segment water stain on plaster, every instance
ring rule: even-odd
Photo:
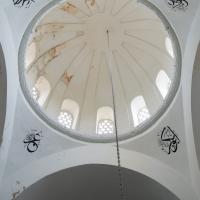
[[[63,30],[65,26],[63,23],[55,22],[54,23],[50,23],[38,25],[36,29],[35,30],[35,35],[33,39],[33,41],[37,43],[38,42],[39,42],[43,39],[44,39],[46,35],[52,35],[54,39],[56,34],[57,33]]]
[[[24,187],[23,185],[22,189],[18,189],[17,191],[12,193],[12,199],[10,200],[15,200],[19,195],[21,193],[25,191],[26,189],[25,185]],[[20,187],[20,181],[16,181],[17,188],[18,187]]]
[[[15,200],[20,193],[20,190],[18,190],[18,191],[13,193],[12,196],[12,200]]]
[[[55,46],[43,53],[37,58],[36,58],[29,69],[30,70],[34,65],[38,65],[36,66],[37,68],[41,63],[43,67],[40,69],[45,69],[46,66],[53,60],[57,57],[60,56],[60,55],[64,49],[65,49],[67,44],[70,41],[66,41],[62,43]],[[83,34],[81,31],[78,36]],[[39,51],[39,49],[36,50]]]
[[[64,24],[60,23],[56,23],[56,22],[54,23],[50,23],[44,24],[37,26],[36,30],[35,31],[37,34],[42,35],[53,33],[57,32],[63,29],[64,28]]]
[[[61,8],[60,9],[64,11],[69,13],[70,14],[74,15],[77,14],[78,10],[78,8],[74,5],[70,3],[66,3],[65,5],[61,6]]]
[[[54,23],[49,23],[38,25],[35,31],[35,34],[32,40],[29,45],[33,43],[36,45],[37,51],[38,52],[40,52],[40,43],[44,38],[45,40],[46,35],[52,35],[53,39],[55,39],[57,33],[61,31],[65,28],[65,23],[61,23],[53,22]],[[46,67],[51,61],[60,55],[62,50],[65,48],[67,43],[71,40],[74,38],[72,38],[68,41],[64,41],[64,42],[53,47],[43,53],[32,62],[32,66],[39,63],[39,65],[41,64]],[[83,31],[77,31],[76,33],[76,37],[82,36],[84,34]],[[74,6],[68,3],[64,6],[66,7],[68,5],[69,8],[73,7]],[[29,69],[31,69],[30,67]]]
[[[60,55],[62,50],[66,47],[66,43],[68,42],[64,42],[60,44],[59,44],[54,47],[50,48],[50,49],[43,53],[32,62],[31,66],[33,67],[35,65],[42,60],[42,65],[46,66],[47,65],[55,58]],[[31,43],[35,42],[36,45],[36,47],[40,39],[36,36],[37,37],[34,37],[32,42]],[[40,48],[37,48],[37,51],[40,52]],[[30,70],[31,68],[31,67],[29,68]]]
[[[53,60],[55,58],[61,54],[61,52],[65,47],[66,46],[65,43],[61,43],[63,44],[60,44],[53,48],[48,52],[49,60],[51,60],[47,62],[49,62]]]
[[[96,2],[95,0],[85,0],[85,2],[87,5],[90,4],[90,6],[94,6]]]
[[[41,58],[43,59],[43,63],[45,67],[46,66],[54,59],[60,55],[62,50],[66,47],[66,42],[62,43],[52,48],[46,52],[44,53],[36,59],[32,65],[36,64]]]
[[[63,79],[64,83],[68,86],[69,85],[71,81],[74,76],[75,75],[69,75],[68,72],[65,72],[63,76]]]

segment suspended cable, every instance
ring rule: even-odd
[[[110,37],[109,30],[107,30],[107,34],[108,50],[107,56],[108,62],[108,69],[111,82],[112,98],[114,118],[115,131],[116,141],[117,156],[118,168],[119,181],[120,185],[120,190],[121,200],[126,200],[126,198],[124,190],[124,184],[122,170],[120,155],[119,138],[117,123],[116,106],[116,101],[114,93],[114,86],[113,82],[114,82],[112,77],[111,60],[111,56],[110,41]]]

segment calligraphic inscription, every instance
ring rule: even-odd
[[[35,130],[31,130],[31,131],[26,137],[23,141],[24,144],[26,149],[29,153],[33,153],[36,152],[40,144],[41,138],[43,137],[42,135],[42,131]]]
[[[189,6],[189,2],[186,0],[166,0],[169,7],[175,10],[179,9],[180,10],[184,10]]]
[[[36,2],[34,1],[36,0],[13,0],[14,7],[15,6],[20,7],[25,7],[26,8],[30,7],[31,4]]]
[[[158,134],[159,138],[159,143],[161,147],[162,150],[168,154],[175,153],[176,153],[178,149],[178,145],[180,144],[180,140],[179,138],[172,129],[168,126],[163,129],[161,134]]]

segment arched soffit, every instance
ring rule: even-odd
[[[36,200],[45,200],[43,199],[53,200],[57,199],[62,200],[70,199],[77,200],[87,199],[88,200],[93,200],[112,199],[119,200],[121,199],[119,185],[118,169],[116,166],[102,165],[84,165],[64,170],[53,174],[44,178],[31,186],[20,195],[16,200]],[[126,195],[127,199],[138,199],[147,200],[151,199],[158,200],[178,200],[178,198],[174,195],[167,189],[157,182],[137,172],[131,171],[133,170],[123,169],[123,176],[125,184],[126,191]]]
[[[196,55],[195,60],[193,71],[192,84],[191,106],[192,108],[192,120],[193,124],[194,138],[196,150],[199,166],[200,168],[200,134],[199,129],[200,131],[200,125],[199,121],[200,117],[200,42],[199,44]]]
[[[12,182],[17,180],[20,184],[20,188],[15,188],[14,191],[19,191],[18,194],[22,192],[24,187],[27,188],[36,183],[45,177],[63,170],[79,166],[86,165],[95,164],[116,165],[116,151],[115,147],[109,147],[104,145],[95,149],[92,147],[93,145],[68,150],[51,155],[44,158],[31,163],[26,166],[22,169],[13,174],[4,182],[4,186],[1,188],[0,195],[0,199],[6,199],[9,197],[7,195],[11,196],[13,192]],[[121,152],[125,159],[127,157],[132,158],[132,160],[128,159],[124,164],[123,162],[123,167],[132,170],[149,177],[162,185],[173,193],[182,200],[197,200],[194,192],[190,186],[178,172],[168,166],[153,158],[138,152],[134,152],[123,149]],[[62,155],[72,159],[61,159]],[[34,176],[30,176],[30,171],[34,171]],[[90,154],[87,158],[83,155],[87,155]],[[133,162],[133,160],[137,160],[137,162]]]
[[[6,111],[6,107],[7,91],[7,77],[6,73],[5,60],[3,50],[1,44],[0,45],[0,145],[2,141],[4,127]]]

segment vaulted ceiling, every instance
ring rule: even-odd
[[[97,110],[102,107],[112,107],[117,121],[117,127],[120,135],[133,131],[136,126],[133,119],[131,107],[131,103],[134,98],[138,96],[143,96],[149,113],[152,117],[161,110],[163,103],[167,98],[163,97],[156,84],[156,80],[158,75],[161,70],[165,72],[170,80],[171,86],[174,86],[174,84],[179,65],[177,57],[176,40],[173,32],[162,15],[157,15],[152,8],[137,1],[111,0],[88,0],[84,1],[72,0],[54,5],[51,9],[41,13],[34,20],[24,36],[24,44],[27,45],[24,60],[25,77],[30,93],[34,87],[39,88],[41,94],[41,84],[36,82],[42,77],[46,79],[51,88],[44,103],[39,103],[42,108],[42,112],[51,119],[56,122],[59,114],[62,108],[62,104],[65,99],[70,99],[77,103],[79,107],[79,113],[75,131],[84,134],[94,135],[96,128]],[[169,86],[167,94],[174,88]],[[44,85],[43,90],[48,90]]]

